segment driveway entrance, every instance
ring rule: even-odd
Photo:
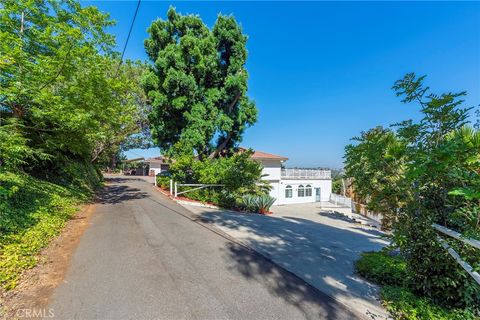
[[[209,222],[222,231],[246,244],[315,287],[353,309],[365,315],[376,315],[376,319],[382,319],[388,316],[378,299],[379,288],[361,278],[354,273],[354,263],[360,256],[362,252],[379,250],[389,243],[382,238],[383,233],[374,228],[355,223],[347,217],[339,213],[332,213],[330,209],[325,209],[326,204],[332,208],[333,204],[322,202],[317,203],[295,204],[271,207],[274,213],[270,216],[255,214],[249,214],[198,207],[188,206],[189,210],[201,216],[202,221]]]

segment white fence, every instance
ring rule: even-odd
[[[340,206],[344,206],[348,208],[352,208],[352,199],[344,196],[332,193],[330,196],[330,202],[335,204],[336,205]]]
[[[290,169],[286,168],[288,169],[282,169],[281,172],[281,177],[285,179],[331,179],[331,171],[329,170],[313,169],[293,169],[295,168]]]
[[[170,180],[170,194],[174,196],[177,199],[178,195],[197,190],[209,187],[222,187],[225,185],[221,184],[180,184],[176,182],[173,182],[173,180]],[[184,191],[178,192],[178,187],[182,187],[183,186],[190,187],[194,187],[196,188],[189,189]],[[172,191],[172,184],[174,189]]]
[[[472,266],[462,259],[458,253],[452,248],[450,246],[446,241],[439,236],[437,236],[437,239],[442,246],[469,275],[480,285],[480,274],[474,270]],[[459,233],[455,231],[439,225],[437,224],[431,224],[435,229],[443,234],[463,242],[464,243],[472,246],[480,250],[480,241],[478,240],[464,237]]]

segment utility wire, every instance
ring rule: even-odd
[[[121,59],[118,65],[116,73],[115,78],[119,75],[118,74],[120,67],[123,62],[124,55],[130,38],[131,34],[136,18],[141,2],[141,0],[138,0],[135,12],[131,23],[130,27],[125,44],[123,50],[122,49]]]

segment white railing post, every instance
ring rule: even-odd
[[[170,195],[173,195],[173,179],[170,179],[169,192]]]
[[[155,172],[154,175],[154,186],[157,187],[157,177]]]
[[[174,187],[175,188],[174,191],[174,197],[177,198],[177,182],[175,182]]]
[[[473,269],[473,267],[460,257],[460,255],[452,248],[449,245],[444,239],[437,235],[437,239],[440,244],[469,275],[480,285],[480,274]],[[465,237],[461,234],[455,231],[450,229],[434,223],[432,226],[434,228],[445,235],[449,236],[460,241],[464,243],[472,246],[480,250],[480,241],[475,239]]]

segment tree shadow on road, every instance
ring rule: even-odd
[[[335,298],[342,297],[342,301],[354,300],[368,306],[363,308],[375,313],[380,309],[378,301],[378,287],[355,275],[353,264],[362,251],[378,251],[385,245],[385,241],[363,229],[344,229],[313,221],[296,217],[285,217],[281,218],[228,212],[211,211],[202,214],[202,221],[210,223],[215,225],[228,234],[232,235],[285,269],[295,273],[299,277],[318,288],[323,292]],[[232,245],[226,248],[227,258],[234,262],[231,267],[238,269],[242,275],[256,281],[265,281],[272,292],[287,299],[291,303],[302,309],[302,303],[315,304],[326,310],[322,303],[322,297],[312,292],[313,288],[292,278],[293,274],[282,272],[275,264],[267,265],[247,254],[236,246]],[[330,309],[326,318],[335,318],[330,316],[338,309]],[[276,280],[270,281],[271,276]],[[320,317],[325,318],[325,313]]]
[[[231,269],[240,272],[241,275],[249,280],[259,282],[267,288],[270,294],[281,298],[290,304],[301,310],[307,319],[356,319],[361,317],[359,315],[351,311],[344,305],[336,301],[331,297],[321,292],[298,277],[273,263],[261,255],[240,245],[230,242],[225,249],[230,261],[232,261]]]
[[[136,199],[140,199],[148,197],[148,193],[144,192],[137,188],[130,187],[125,185],[109,185],[97,196],[97,202],[104,204],[115,204],[124,202]]]

